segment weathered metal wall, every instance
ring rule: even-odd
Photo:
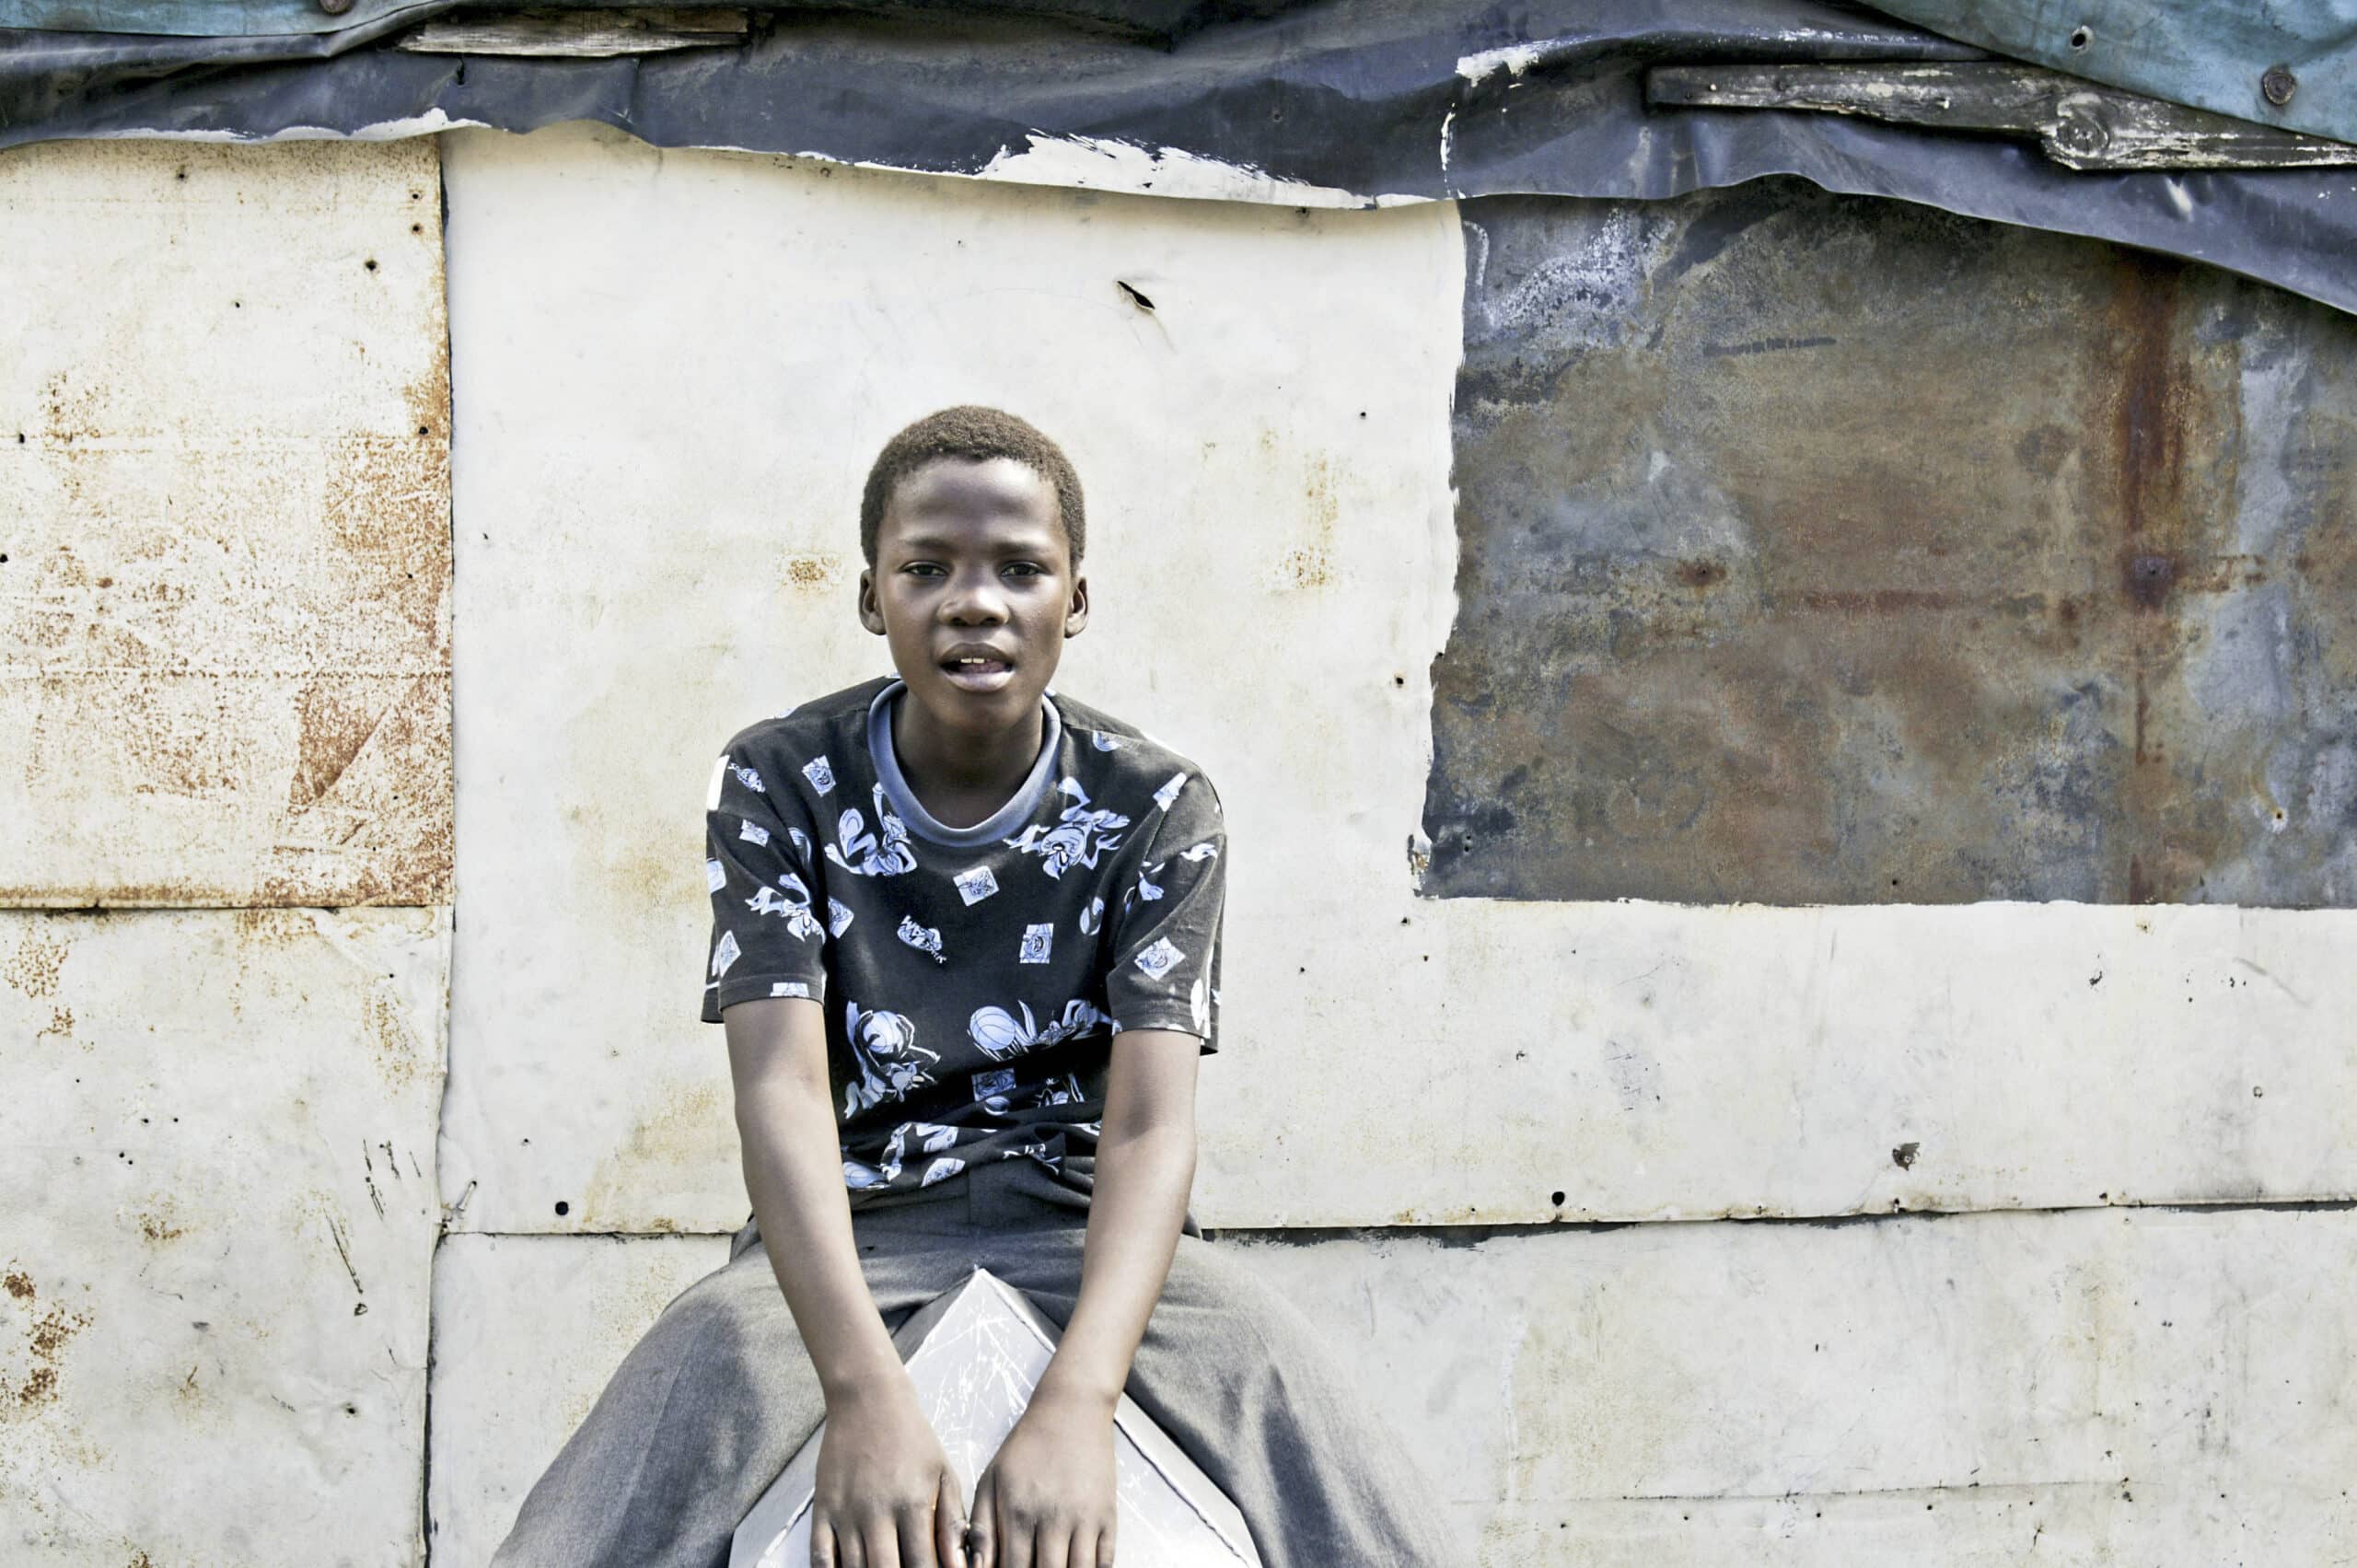
[[[123,638],[121,583],[185,588],[180,618],[136,623],[172,656],[74,707],[17,705],[27,740],[101,759],[152,735],[113,694],[242,671],[236,763],[162,802],[87,774],[26,772],[18,902],[446,900],[452,746],[434,726],[449,669],[431,515],[456,526],[458,886],[449,913],[293,909],[0,915],[0,1529],[27,1551],[155,1562],[479,1562],[608,1370],[744,1214],[718,1031],[694,1022],[702,772],[713,745],[749,719],[883,668],[853,628],[857,487],[879,431],[969,397],[1031,413],[1089,476],[1097,616],[1060,682],[1158,733],[1207,765],[1229,803],[1229,1048],[1205,1066],[1198,1212],[1209,1224],[1278,1227],[1556,1220],[1715,1220],[1426,1236],[1279,1231],[1245,1240],[1333,1332],[1415,1441],[1489,1564],[2328,1561],[2357,1546],[2338,1479],[2351,1459],[2344,1293],[2357,1249],[2357,1164],[2340,1113],[2357,1093],[2357,910],[1962,902],[1824,907],[1434,897],[1441,866],[1419,834],[1456,663],[1520,633],[1478,555],[1492,453],[1451,427],[1469,298],[1487,298],[1482,206],[1306,213],[960,183],[717,153],[666,155],[604,132],[447,138],[450,322],[459,377],[449,496],[432,406],[442,318],[389,247],[435,233],[423,142],[384,149],[34,148],[0,158],[26,339],[80,334],[30,379],[102,368],[134,385],[92,426],[160,451],[67,503],[62,424],[0,439],[1,566],[11,647]],[[2293,549],[2336,525],[2332,429],[2347,403],[2319,318],[2187,274],[2165,335],[2206,407],[2241,418],[2232,483],[2200,463],[2150,497],[2187,529],[2182,560],[2267,553],[2282,575],[2205,595],[2181,572],[2150,621],[2120,607],[2094,626],[2162,625],[2212,652],[2247,620],[2200,608],[2284,604],[2300,671],[2331,674],[2338,580]],[[1826,286],[1747,250],[1782,222],[1721,224],[1717,257],[1687,254],[1694,308],[1754,308],[1760,353],[1689,356],[1659,397],[1662,420],[1726,432],[1873,404],[1773,396],[1779,318]],[[1613,273],[1587,244],[1618,209],[1527,215],[1527,275],[1551,279],[1529,341],[1541,354],[1589,335],[1591,359],[1659,268]],[[2045,490],[1970,402],[1911,382],[1910,354],[1858,362],[1987,458],[1988,529],[2093,520],[2117,494],[2067,450]],[[308,683],[381,679],[424,715],[378,726],[316,800],[370,795],[337,857],[313,842],[289,796]],[[2107,251],[2036,251],[2061,281],[2018,280],[2061,346],[2048,363],[2010,327],[1991,330],[2037,397],[2084,409],[2098,350],[2068,309],[2126,265]],[[1981,308],[2009,238],[1956,228],[1938,296]],[[1802,203],[1852,254],[1866,300],[1877,247],[1921,244],[1903,222]],[[135,529],[77,598],[5,575]],[[434,1264],[430,1533],[421,1524],[425,1259]],[[211,352],[253,308],[240,267],[277,279],[275,334]],[[336,490],[337,441],[401,447],[390,476]],[[1608,451],[1569,403],[1515,452]],[[1819,482],[1765,459],[1732,466],[1753,497]],[[89,672],[11,653],[11,685],[45,690]],[[1728,515],[1637,470],[1663,517]],[[87,307],[92,275],[141,285],[120,310]],[[2056,535],[2116,574],[2118,536]],[[181,329],[225,279],[229,327]],[[451,1078],[437,1125],[445,958]]]
[[[67,1565],[420,1562],[430,1280],[441,1215],[435,1162],[447,1026],[449,912],[294,906],[447,903],[450,885],[447,405],[437,148],[424,143],[255,149],[81,143],[0,156],[0,1560]]]
[[[2345,907],[2357,902],[2357,319],[2194,264],[1772,180],[1658,204],[1492,202],[1469,204],[1466,351],[1456,402],[1461,615],[1436,679],[1427,892],[1447,896],[1856,904],[2024,900]]]
[[[1228,970],[1236,1047],[1206,1070],[1200,1208],[1208,1224],[1314,1225],[1836,1213],[2357,1193],[2357,1160],[2329,1114],[2357,1074],[2350,912],[2005,905],[1788,910],[1420,898],[1410,842],[1423,806],[1432,689],[1495,619],[1469,601],[1451,639],[1448,410],[1462,283],[1455,224],[1429,210],[1300,215],[967,186],[717,155],[657,154],[607,134],[453,137],[448,169],[461,435],[458,473],[461,646],[497,676],[460,686],[460,848],[469,907],[458,954],[447,1180],[468,1229],[635,1232],[729,1228],[745,1216],[719,1043],[674,981],[695,973],[707,915],[697,873],[701,755],[745,721],[882,668],[884,652],[853,620],[855,498],[875,432],[955,398],[1003,399],[1068,437],[1092,482],[1097,621],[1069,650],[1065,687],[1151,723],[1222,781],[1237,844]]]
[[[1726,1223],[1480,1234],[1248,1237],[1250,1260],[1312,1314],[1408,1442],[1484,1568],[1608,1564],[1619,1568],[1842,1568],[1900,1562],[1941,1565],[2325,1563],[2357,1547],[2357,1507],[2345,1490],[2357,1453],[2357,1352],[2345,1314],[2321,1309],[2357,1271],[2357,1231],[2345,1214],[2150,1211],[1901,1218],[1833,1225]],[[539,1469],[665,1300],[723,1256],[721,1238],[453,1237],[436,1280],[435,1416],[479,1434],[434,1466],[440,1560],[482,1563]]]
[[[61,144],[0,156],[0,813],[29,830],[0,835],[0,906],[432,904],[449,899],[447,384],[435,147],[423,141],[385,147],[311,143],[262,157],[209,145]]]
[[[440,1216],[432,1156],[442,1081],[448,928],[442,911],[0,913],[0,1557],[15,1564],[409,1564],[420,1560],[430,1267]]]

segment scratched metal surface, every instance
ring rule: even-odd
[[[429,1275],[439,1219],[434,1149],[441,1089],[450,923],[438,910],[0,912],[0,1562],[104,1568],[135,1564],[416,1564],[424,1559],[418,1505],[425,1428]]]
[[[2313,1564],[2357,1551],[2357,1506],[2345,1480],[2357,1457],[2357,1361],[2339,1299],[2357,1261],[2357,1213],[2229,1209],[1890,1217],[1833,1225],[1731,1223],[1399,1233],[1224,1234],[1222,1239],[1315,1318],[1424,1471],[1474,1561],[1494,1568],[1853,1568],[1860,1564]],[[585,1412],[598,1386],[672,1295],[721,1259],[723,1237],[450,1237],[437,1259],[432,1480],[435,1562],[484,1562],[527,1487]]]
[[[2213,270],[2089,242],[1767,181],[1651,205],[1492,200],[1467,204],[1466,354],[1454,406],[1460,610],[1435,673],[1425,895],[1807,904],[2018,900],[2345,907],[2357,902],[2357,321]]]
[[[15,149],[0,161],[0,818],[26,827],[0,834],[0,906],[435,904],[450,899],[448,402],[436,145],[423,139],[388,145],[310,143],[267,148],[72,142]]]

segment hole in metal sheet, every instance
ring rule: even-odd
[[[2069,47],[2074,51],[2084,51],[2091,44],[2093,37],[2091,29],[2083,25],[2075,29],[2069,36]]]
[[[561,1200],[554,1202],[554,1213],[559,1216],[568,1215],[570,1206],[568,1202]]]

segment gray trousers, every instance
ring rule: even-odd
[[[729,1262],[677,1296],[625,1359],[590,1412],[525,1499],[513,1530],[493,1559],[495,1568],[725,1568],[733,1529],[825,1414],[821,1391],[753,1225],[736,1236]],[[1464,1561],[1441,1523],[1429,1486],[1322,1347],[1313,1324],[1229,1252],[1186,1234],[1133,1364],[1126,1391],[1239,1507],[1268,1568],[1443,1568]],[[1070,1319],[1079,1283],[1086,1200],[1025,1160],[987,1164],[901,1203],[855,1212],[854,1230],[867,1284],[888,1329],[981,1265],[1023,1292],[1059,1327]]]

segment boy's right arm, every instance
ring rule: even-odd
[[[821,1384],[828,1411],[812,1511],[812,1568],[963,1568],[963,1489],[918,1403],[915,1391],[868,1291],[856,1254],[827,1072],[825,1028],[819,1004],[804,998],[740,1001],[723,1012],[748,1191],[768,1257]]]

